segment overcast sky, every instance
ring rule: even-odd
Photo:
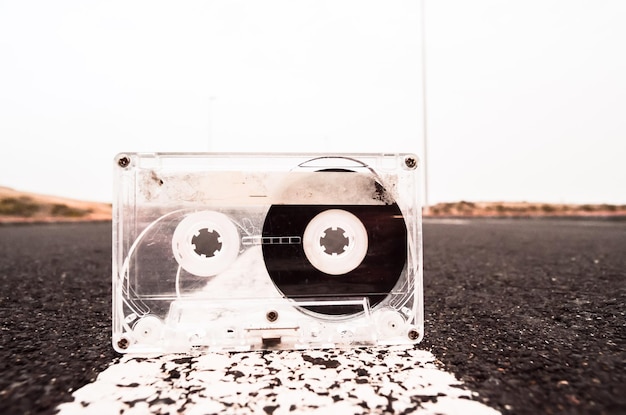
[[[233,0],[182,2],[136,1],[0,1],[0,184],[23,190],[91,200],[111,201],[112,157],[123,151],[214,151],[417,152],[423,156],[422,46],[419,2],[388,0]],[[467,200],[590,203],[626,203],[626,0],[573,1],[569,0],[425,0],[426,118],[429,202]]]

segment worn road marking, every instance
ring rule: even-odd
[[[211,353],[197,356],[173,355],[144,358],[126,356],[100,374],[95,382],[73,392],[74,401],[59,406],[60,415],[83,414],[146,414],[183,413],[191,415],[217,413],[257,414],[318,413],[357,413],[477,414],[495,415],[499,412],[473,399],[476,394],[468,390],[451,374],[442,370],[430,352],[411,348],[393,347],[348,350],[270,351],[227,353]]]

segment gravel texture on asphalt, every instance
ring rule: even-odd
[[[430,348],[441,361],[473,390],[479,392],[482,400],[505,413],[626,414],[626,222],[577,220],[511,220],[497,219],[460,222],[433,222],[425,226],[425,275],[426,337],[421,347]]]
[[[478,399],[505,413],[626,414],[626,222],[599,220],[517,219],[475,219],[471,220],[426,220],[424,230],[426,336],[419,348],[433,351],[443,364],[481,395]],[[91,381],[117,357],[110,345],[111,291],[111,223],[86,223],[9,226],[0,226],[0,321],[2,325],[0,347],[0,413],[52,413],[59,403],[71,400],[71,392]]]
[[[52,413],[56,405],[70,398],[71,391],[93,380],[117,356],[110,346],[111,292],[111,223],[100,223],[0,226],[0,279],[2,286],[0,301],[0,320],[2,325],[0,347],[0,414],[16,414]]]

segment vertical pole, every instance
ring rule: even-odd
[[[209,152],[214,151],[213,146],[213,103],[215,100],[215,96],[211,96],[209,97],[208,108],[208,133],[207,152]]]
[[[427,85],[426,44],[426,31],[425,26],[426,22],[425,15],[425,6],[426,0],[421,0],[421,30],[422,52],[422,82],[423,116],[423,152],[422,156],[423,176],[423,214],[430,214],[430,209],[428,195],[428,147],[427,142],[428,138],[427,121]]]

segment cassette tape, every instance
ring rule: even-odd
[[[118,352],[139,354],[217,350],[292,349],[351,347],[418,343],[423,335],[422,246],[418,158],[411,154],[297,154],[129,153],[116,156],[114,171],[115,194],[113,208],[113,346]]]

